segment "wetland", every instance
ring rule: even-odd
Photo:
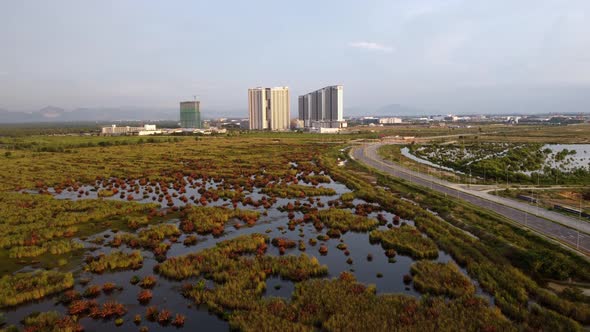
[[[85,144],[66,138],[37,144],[1,147],[8,152],[0,167],[3,181],[0,190],[0,270],[0,307],[4,321],[2,328],[35,331],[96,331],[113,328],[125,331],[176,329],[237,330],[283,329],[292,330],[356,330],[389,326],[412,330],[456,330],[502,330],[534,329],[544,325],[576,330],[590,323],[589,303],[564,299],[543,287],[548,279],[588,281],[590,266],[563,250],[545,251],[549,245],[532,235],[497,227],[488,233],[476,225],[492,221],[493,217],[466,214],[461,224],[441,210],[438,217],[429,212],[447,204],[432,205],[436,198],[412,189],[414,196],[407,196],[407,187],[367,170],[347,158],[348,138],[326,142],[314,136],[267,135],[229,137],[159,139],[149,142],[117,140],[118,144]],[[559,259],[560,268],[545,259],[537,270],[513,262],[522,260],[520,247],[534,253],[547,253],[547,260]],[[533,256],[525,262],[538,263],[542,257]],[[376,176],[377,187],[365,180]]]

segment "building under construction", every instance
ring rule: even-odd
[[[202,129],[202,125],[200,113],[200,101],[187,101],[183,102],[180,102],[180,124],[181,128]]]

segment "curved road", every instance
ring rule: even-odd
[[[501,202],[502,198],[492,195],[461,187],[435,177],[412,171],[391,162],[383,159],[377,154],[377,149],[385,143],[376,143],[353,147],[351,151],[351,157],[369,166],[392,175],[450,196],[456,197],[478,206],[485,207],[517,223],[565,244],[570,247],[590,256],[590,235],[583,233],[590,225],[584,222],[573,225],[576,229],[571,228],[535,215],[528,211],[529,206],[524,210],[510,206],[513,203],[522,204],[514,201]],[[571,222],[577,222],[576,220],[569,218]],[[583,229],[581,233],[578,229]]]

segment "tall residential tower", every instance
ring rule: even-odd
[[[248,90],[249,130],[285,130],[289,129],[290,121],[290,106],[289,91],[288,87],[280,87],[268,88],[257,87]]]
[[[200,101],[187,101],[185,102],[180,102],[180,124],[181,128],[185,128],[200,129],[202,128],[200,112]]]
[[[300,121],[302,121],[305,128],[341,128],[346,127],[346,123],[343,118],[343,86],[339,85],[326,87],[298,97],[298,116]]]

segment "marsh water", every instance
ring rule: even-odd
[[[224,235],[216,238],[211,235],[199,236],[196,245],[187,247],[182,243],[187,234],[181,235],[176,242],[172,243],[167,258],[195,252],[214,246],[217,242],[230,239],[238,235],[254,233],[266,234],[270,238],[287,237],[295,241],[302,240],[306,243],[305,254],[317,257],[321,264],[326,264],[330,272],[326,278],[334,278],[344,271],[352,271],[359,282],[376,285],[378,293],[395,293],[413,296],[421,296],[411,285],[404,285],[403,276],[410,273],[410,267],[414,260],[408,256],[397,254],[394,262],[390,262],[380,244],[370,244],[368,233],[345,232],[340,238],[320,241],[313,247],[307,240],[326,233],[326,229],[319,231],[310,223],[302,223],[293,230],[288,229],[288,212],[278,209],[296,201],[308,203],[314,208],[323,209],[329,208],[328,202],[339,199],[340,195],[350,192],[343,184],[332,181],[317,185],[335,189],[336,195],[299,199],[279,198],[269,209],[238,203],[238,208],[265,212],[254,226],[236,228],[231,223],[226,225]],[[152,252],[143,249],[144,265],[138,270],[130,270],[100,274],[85,273],[81,265],[75,270],[76,284],[75,289],[82,293],[87,286],[78,281],[89,280],[88,285],[101,285],[110,281],[124,288],[109,294],[102,294],[96,299],[100,304],[108,300],[115,300],[127,306],[128,312],[124,317],[125,323],[117,330],[124,331],[137,331],[138,327],[133,322],[134,315],[141,314],[143,319],[141,325],[148,326],[152,330],[176,330],[174,326],[161,326],[154,322],[148,322],[145,318],[146,307],[151,305],[185,315],[187,320],[184,327],[187,331],[198,330],[228,330],[228,323],[219,317],[209,313],[206,306],[195,306],[192,301],[181,296],[181,286],[187,282],[196,282],[199,277],[181,281],[169,280],[155,273],[152,269],[157,263]],[[68,307],[57,303],[58,294],[35,303],[26,304],[6,310],[7,322],[18,326],[20,321],[30,313],[54,310],[66,313]],[[180,193],[171,186],[167,192],[173,197],[174,205],[194,204],[200,198],[198,187],[217,188],[222,183],[197,181],[185,184],[183,196],[194,198],[186,203],[180,199]],[[156,274],[158,281],[153,291],[153,298],[147,306],[139,304],[136,297],[141,287],[129,284],[133,275],[142,277]],[[68,188],[59,193],[52,189],[48,191],[58,199],[80,199],[97,198],[97,192],[103,188],[101,182],[91,185],[85,185],[76,189]],[[290,297],[295,287],[295,283],[272,276],[266,282],[267,287],[264,296]],[[93,250],[92,254],[107,253],[114,249],[107,245],[114,235],[113,231],[107,230],[80,241]],[[137,189],[131,194],[137,202],[157,202],[156,190],[148,184],[142,186],[136,181],[129,180],[127,186]],[[116,326],[112,320],[97,320],[86,317],[80,320],[86,331],[103,331]],[[397,227],[403,223],[414,225],[412,220],[402,220],[396,226],[392,222],[396,215],[383,211],[369,213],[371,219],[382,213],[390,227]],[[264,196],[258,187],[251,192],[244,192],[246,196],[256,200]],[[209,203],[210,206],[231,206],[231,201],[221,199]],[[452,257],[440,250],[437,262],[453,261]],[[341,241],[348,246],[350,256],[346,256],[337,246]],[[279,249],[269,245],[267,255],[279,255]],[[285,255],[301,255],[298,248],[287,249]],[[319,255],[318,248],[322,244],[328,247],[327,255]],[[477,293],[494,302],[492,298],[482,292],[476,282]],[[352,203],[355,206],[368,203],[356,198]],[[172,217],[164,223],[179,223],[178,218]],[[122,200],[118,194],[106,199]],[[302,212],[295,212],[295,218],[303,218]],[[104,239],[104,245],[96,245],[98,239]],[[123,245],[119,249],[125,251],[132,250]],[[167,207],[165,199],[161,204],[163,209]],[[346,263],[349,257],[353,260],[352,264]],[[383,230],[388,226],[378,226]],[[25,271],[32,268],[24,266]],[[210,288],[215,285],[210,281]]]
[[[546,166],[558,168],[564,171],[571,171],[577,168],[584,168],[589,169],[590,165],[590,144],[546,144],[541,149],[543,150],[547,148],[551,150],[551,153],[549,157],[546,161]],[[572,152],[562,160],[555,160],[555,155],[566,150]]]
[[[539,149],[542,151],[546,149],[551,150],[541,168],[541,172],[546,167],[558,169],[564,172],[571,172],[580,168],[590,170],[590,144],[546,144]],[[400,150],[402,155],[416,162],[433,167],[461,174],[465,174],[460,171],[452,168],[437,164],[427,159],[422,158],[412,154],[408,147],[405,147]],[[557,154],[567,149],[570,153],[560,160],[556,159]],[[498,157],[503,155],[506,151],[501,152],[491,157]],[[529,175],[537,170],[533,171],[522,171],[522,173]],[[474,161],[469,162],[473,163]]]

